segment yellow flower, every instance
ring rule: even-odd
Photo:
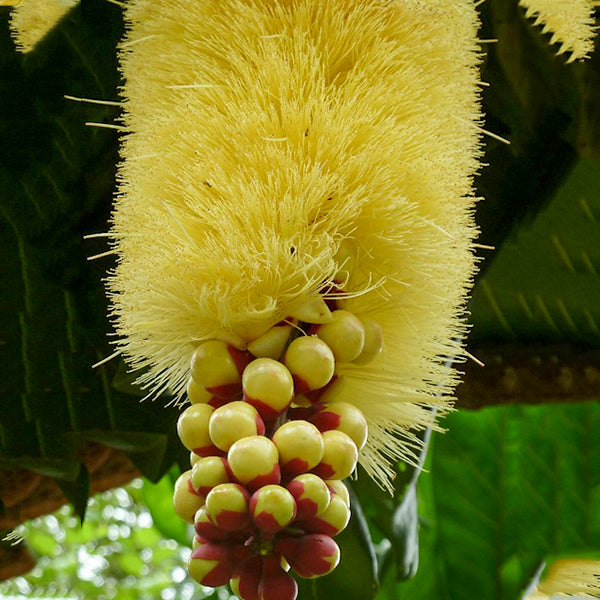
[[[369,442],[362,453],[361,463],[382,485],[389,485],[397,459],[411,460],[418,445],[413,430],[433,424],[432,406],[447,411],[457,374],[447,361],[463,358],[464,304],[474,270],[472,243],[474,236],[472,178],[478,168],[479,134],[477,16],[473,1],[439,0],[228,1],[191,3],[187,0],[135,0],[127,4],[128,35],[121,49],[127,135],[123,142],[120,192],[113,217],[112,236],[120,262],[109,280],[119,347],[134,369],[146,369],[140,380],[154,396],[167,390],[182,398],[193,350],[202,339],[227,338],[243,346],[327,288],[350,255],[355,266],[345,286],[349,310],[375,318],[384,326],[385,350],[370,366],[343,365],[340,370],[348,377],[344,397],[364,411],[370,426]]]
[[[600,591],[600,561],[585,559],[562,559],[554,562],[547,571],[542,580],[524,600],[550,600],[556,596],[570,596],[574,595],[597,598]]]
[[[6,0],[0,4],[15,6],[12,12],[10,24],[12,34],[18,49],[25,53],[31,51],[34,47],[58,22],[72,7],[78,4],[79,0]]]
[[[592,0],[520,0],[520,5],[526,9],[526,17],[535,17],[535,25],[543,24],[543,33],[553,32],[551,43],[560,43],[559,55],[569,51],[571,55],[568,62],[587,57],[593,49],[593,43],[592,39],[595,32],[593,12],[595,6],[599,6],[599,2]]]

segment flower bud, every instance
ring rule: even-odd
[[[188,470],[179,476],[174,486],[173,501],[174,510],[179,517],[186,522],[193,523],[195,514],[204,504],[204,497],[195,493],[190,480],[192,471]]]
[[[231,470],[236,479],[251,491],[268,484],[279,484],[281,476],[278,451],[274,443],[268,438],[261,436],[249,436],[235,442],[228,451],[228,463]]]
[[[356,446],[350,437],[341,431],[333,430],[323,433],[324,449],[324,453],[322,461],[311,471],[324,479],[344,479],[350,475],[355,469],[358,459],[358,451]]]
[[[215,447],[210,438],[209,431],[209,421],[214,409],[206,404],[194,404],[182,412],[177,423],[177,431],[183,445],[190,450],[201,456],[207,456],[220,453],[216,447]]]
[[[300,576],[306,578],[318,577],[330,573],[339,564],[340,553],[339,548],[331,537],[321,534],[310,534],[297,538],[283,538],[277,545],[277,551],[282,553],[294,571]]]
[[[351,362],[355,364],[360,365],[365,365],[373,361],[381,352],[383,348],[384,339],[383,334],[383,330],[380,324],[372,318],[360,316],[359,318],[363,326],[365,334],[365,339],[363,349],[359,356]]]
[[[306,473],[297,476],[287,485],[287,489],[295,499],[297,508],[297,515],[296,519],[299,521],[310,519],[324,512],[330,503],[330,491],[326,483],[319,477],[311,473]]]
[[[194,527],[197,535],[195,539],[199,537],[204,540],[211,541],[225,541],[230,533],[219,527],[211,521],[204,505],[196,513],[194,517]]]
[[[230,398],[240,391],[241,373],[251,359],[250,355],[235,348],[219,340],[210,340],[197,347],[191,360],[191,374],[195,382],[217,397]]]
[[[286,344],[290,336],[292,328],[290,325],[284,324],[271,327],[268,331],[248,344],[248,349],[256,358],[268,358],[278,360],[283,353]]]
[[[328,345],[338,363],[345,363],[350,362],[358,358],[362,351],[364,346],[365,336],[364,328],[360,320],[351,312],[344,310],[337,310],[332,313],[333,321],[329,323],[311,329],[311,333],[316,332],[316,335]]]
[[[260,582],[258,589],[260,600],[296,600],[298,589],[297,583],[292,576],[285,572],[276,557],[267,557],[263,559],[263,567]]]
[[[292,522],[296,515],[296,505],[293,495],[286,489],[278,485],[266,485],[255,491],[250,500],[249,508],[253,521],[260,530],[267,533],[275,533],[284,528]]]
[[[368,435],[368,426],[365,418],[361,410],[354,405],[347,402],[334,402],[325,405],[313,416],[309,420],[322,432],[333,430],[341,431],[347,434],[354,442],[358,450],[361,450],[365,445]]]
[[[304,336],[295,339],[287,349],[283,361],[293,377],[296,393],[303,394],[311,390],[321,388],[328,384],[334,374],[335,366],[335,359],[333,353],[324,341],[314,336]]]
[[[212,456],[201,458],[192,467],[191,482],[194,489],[199,495],[206,497],[213,488],[218,485],[231,482],[232,478],[226,459],[221,457]]]
[[[206,498],[206,511],[211,521],[225,531],[234,531],[240,529],[246,525],[249,520],[248,507],[249,495],[245,488],[239,484],[225,483],[217,486],[213,488]]]
[[[326,480],[325,482],[330,491],[332,497],[336,495],[340,496],[350,508],[350,497],[348,489],[345,483],[341,480],[335,480]]]
[[[330,503],[325,511],[319,515],[299,525],[308,533],[320,533],[333,537],[346,528],[350,518],[350,509],[348,505],[341,496],[336,495],[331,498]]]
[[[262,573],[262,558],[259,556],[254,556],[243,563],[238,574],[233,577],[230,581],[230,586],[234,594],[243,600],[260,600],[260,596],[258,591]]]
[[[293,399],[294,388],[293,379],[289,371],[281,362],[268,358],[258,358],[250,363],[243,372],[242,381],[244,400],[256,408],[260,415],[266,420],[273,420],[288,408]]]
[[[210,542],[207,542],[197,547],[192,553],[188,562],[188,570],[191,577],[200,584],[211,587],[215,587],[223,585],[227,583],[231,577],[233,567],[231,559],[231,555],[229,547]]]
[[[210,419],[209,424],[209,433],[212,443],[220,449],[226,452],[235,442],[244,437],[256,435],[263,435],[265,432],[265,424],[255,408],[246,402],[236,401],[227,403],[227,404],[215,410]]]
[[[293,420],[284,424],[275,431],[272,440],[278,449],[280,464],[283,470],[290,475],[295,475],[306,472],[318,465],[322,459],[324,451],[323,437],[315,425],[303,420]]]

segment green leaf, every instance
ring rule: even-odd
[[[56,478],[56,482],[67,499],[73,507],[75,514],[79,516],[81,524],[84,522],[88,499],[89,498],[90,478],[87,468],[81,463],[78,476],[75,480],[71,481]]]
[[[491,338],[496,340],[531,339],[600,344],[600,217],[600,161],[588,159],[579,161],[564,181],[549,205],[538,214],[533,221],[516,230],[497,254],[493,263],[475,288],[470,306],[474,327],[472,339]]]
[[[192,537],[185,523],[176,514],[173,507],[173,498],[175,475],[173,471],[164,476],[161,480],[154,484],[145,479],[142,489],[143,497],[147,507],[152,517],[155,526],[165,538],[174,539],[180,544],[186,546],[190,546]]]
[[[46,531],[34,531],[28,536],[27,543],[28,547],[39,555],[48,556],[52,556],[58,553],[60,546],[55,537]]]
[[[519,596],[544,558],[552,553],[596,551],[600,548],[600,444],[600,406],[588,403],[576,405],[490,408],[471,413],[466,411],[451,415],[446,422],[450,432],[436,437],[432,449],[430,473],[420,478],[418,489],[423,523],[421,530],[421,566],[414,580],[394,586],[399,598],[426,599],[441,597],[456,600],[483,598],[513,600]]]
[[[352,481],[352,486],[361,503],[370,526],[372,538],[376,541],[389,541],[390,545],[379,562],[379,575],[384,576],[391,564],[395,565],[395,574],[398,579],[407,579],[414,575],[418,567],[419,557],[418,504],[416,487],[427,453],[431,432],[428,430],[423,433],[423,447],[420,454],[418,467],[402,463],[398,463],[393,496],[383,490],[359,467],[359,477]]]

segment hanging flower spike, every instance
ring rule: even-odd
[[[542,580],[528,596],[525,600],[549,600],[557,596],[581,596],[593,598],[597,598],[600,591],[600,561],[585,559],[562,559],[554,562],[547,571]]]
[[[367,418],[370,438],[361,453],[361,463],[380,484],[390,489],[397,459],[412,460],[420,444],[413,431],[434,424],[433,407],[447,411],[457,376],[448,362],[463,358],[464,306],[474,270],[472,243],[474,236],[472,178],[479,166],[479,128],[477,14],[472,1],[428,0],[232,1],[191,3],[186,0],[134,0],[124,9],[129,31],[121,49],[125,107],[120,190],[113,216],[112,243],[120,258],[108,281],[119,348],[153,398],[166,391],[183,403],[194,349],[205,340],[220,339],[240,349],[283,321],[321,323],[332,318],[324,302],[380,324],[385,346],[369,365],[338,364],[336,383],[344,382],[342,399],[359,407]]]
[[[10,26],[13,38],[18,49],[24,53],[31,51],[72,7],[79,3],[79,0],[10,0],[6,2],[0,2],[0,4],[11,5],[15,7],[11,15]]]
[[[543,33],[553,32],[551,44],[560,43],[559,55],[567,52],[571,54],[567,62],[585,58],[593,51],[593,37],[597,28],[594,25],[594,7],[599,5],[598,1],[590,0],[520,0],[519,4],[525,8],[527,18],[535,18],[535,25],[543,24]]]

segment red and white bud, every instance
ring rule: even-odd
[[[293,378],[289,371],[281,362],[268,358],[258,358],[250,363],[243,372],[242,381],[244,400],[256,408],[260,415],[266,420],[273,420],[288,408],[293,399],[294,389]]]
[[[300,524],[306,533],[320,533],[333,537],[340,533],[348,524],[351,515],[349,506],[341,496],[336,495],[332,497],[327,509],[324,512],[317,516]]]
[[[330,490],[324,481],[316,475],[311,473],[305,473],[294,478],[287,486],[288,491],[292,494],[296,502],[297,510],[296,520],[300,521],[310,519],[324,512],[328,507],[330,500]]]
[[[336,430],[346,433],[354,442],[359,451],[363,448],[367,440],[368,434],[368,427],[367,422],[361,410],[351,403],[345,402],[334,402],[325,405],[314,415],[309,420],[322,432]]]
[[[234,594],[243,600],[260,600],[259,591],[259,586],[262,574],[262,558],[259,556],[254,556],[243,563],[238,573],[230,581],[230,586]]]
[[[325,482],[331,493],[332,497],[335,495],[339,495],[350,508],[350,497],[348,489],[345,483],[341,480],[335,480],[326,480]]]
[[[296,581],[281,567],[280,562],[276,556],[263,558],[263,564],[262,573],[258,590],[260,600],[296,600],[298,589]]]
[[[230,579],[232,574],[233,568],[231,551],[229,547],[215,543],[207,542],[199,545],[192,553],[188,562],[188,570],[191,577],[200,584],[211,587],[216,587],[226,584]]]
[[[285,346],[290,336],[292,329],[291,325],[285,324],[271,327],[268,331],[248,344],[247,348],[256,358],[268,358],[278,360],[284,352]]]
[[[287,349],[283,361],[293,377],[296,393],[304,394],[309,391],[321,388],[328,384],[334,374],[335,368],[335,359],[333,353],[324,341],[314,336],[304,336],[295,339]]]
[[[231,483],[225,483],[217,486],[212,489],[206,498],[206,511],[211,521],[225,531],[236,531],[248,524],[249,520],[248,502],[250,497],[248,492],[242,485]]]
[[[209,433],[209,421],[214,409],[206,404],[194,404],[182,412],[177,423],[177,431],[181,441],[185,447],[201,456],[207,456],[220,453],[211,441]]]
[[[303,578],[312,578],[322,576],[332,572],[339,562],[340,556],[339,547],[331,537],[321,534],[310,534],[297,538],[283,538],[277,545],[276,550],[282,553],[294,571]]]
[[[187,381],[186,391],[188,398],[191,404],[208,404],[213,397],[213,395],[205,388],[194,381],[195,380],[191,377]]]
[[[206,497],[211,490],[216,486],[224,483],[228,483],[232,481],[232,476],[225,458],[214,456],[200,458],[194,465],[192,469],[191,482],[194,489],[198,494]]]
[[[340,431],[332,430],[322,434],[324,445],[324,453],[322,461],[311,471],[324,479],[344,479],[350,475],[356,467],[358,459],[358,451],[356,446],[352,439],[346,434]]]
[[[383,330],[380,323],[369,317],[360,316],[359,318],[363,326],[365,333],[365,339],[363,349],[359,356],[352,361],[354,364],[363,365],[370,363],[380,354],[383,348],[384,339],[383,334]]]
[[[230,533],[222,529],[212,522],[206,510],[206,506],[202,506],[196,513],[194,517],[194,527],[197,535],[194,539],[199,538],[202,540],[219,542],[228,539]]]
[[[220,340],[211,340],[201,344],[194,352],[191,363],[191,375],[196,383],[206,389],[209,393],[222,398],[230,398],[241,391],[241,373],[252,357],[247,352],[241,351]]]
[[[195,493],[190,480],[192,471],[188,470],[180,475],[175,484],[173,496],[173,504],[175,512],[182,520],[190,523],[194,523],[194,516],[199,509],[204,505],[204,497]]]
[[[215,410],[210,419],[209,424],[209,433],[212,443],[220,449],[226,452],[235,442],[244,437],[256,435],[262,435],[266,432],[264,422],[255,408],[246,402],[236,401],[227,403],[227,404]]]
[[[296,515],[296,504],[293,496],[287,489],[278,485],[266,485],[255,491],[250,500],[249,507],[253,521],[258,528],[262,531],[270,534],[275,533],[288,526],[294,519]]]
[[[364,346],[365,336],[364,328],[360,320],[351,312],[344,310],[337,310],[332,313],[333,321],[311,329],[309,333],[314,333],[328,345],[333,353],[337,363],[345,363],[350,362],[358,358],[362,351]]]
[[[275,431],[272,440],[278,449],[280,465],[285,472],[292,476],[309,471],[321,462],[324,452],[324,442],[321,434],[315,425],[303,420],[293,420],[284,424]]]
[[[195,382],[192,377],[190,377],[186,387],[186,392],[191,404],[207,404],[213,408],[213,409],[218,408],[229,402],[229,399],[216,396]]]
[[[281,479],[281,473],[277,448],[271,440],[262,436],[249,436],[234,443],[228,451],[228,464],[235,478],[250,490],[255,490],[264,485],[279,484]]]

